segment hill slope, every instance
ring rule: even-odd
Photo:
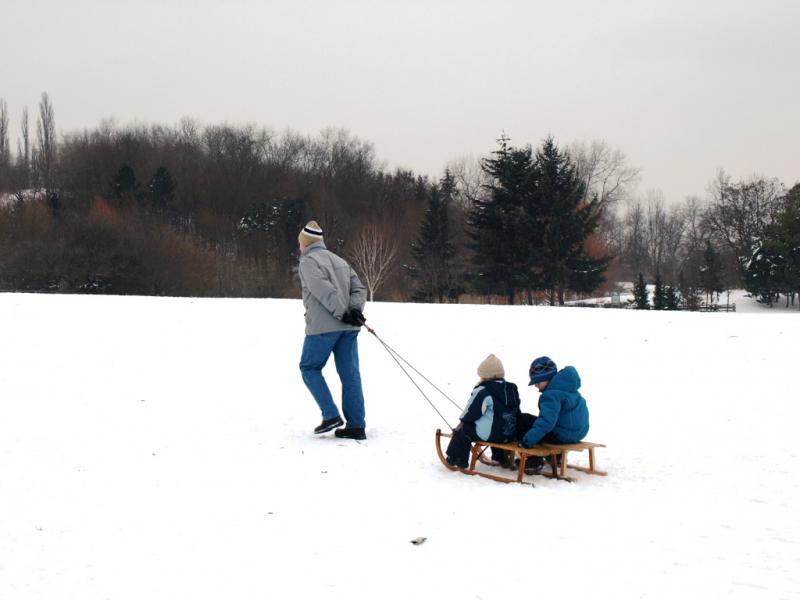
[[[539,596],[613,598],[789,598],[800,589],[800,479],[793,347],[800,330],[795,314],[685,314],[555,308],[370,304],[365,312],[378,334],[462,405],[474,384],[477,364],[491,351],[503,359],[508,379],[519,385],[525,411],[535,411],[536,392],[526,385],[529,360],[542,353],[579,369],[593,424],[588,439],[608,444],[597,457],[608,478],[583,475],[573,484],[536,478],[536,487],[499,484],[446,471],[433,453],[433,432],[443,424],[378,343],[365,332],[359,338],[367,410],[367,442],[355,443],[310,434],[320,417],[297,372],[303,327],[300,301],[158,299],[0,294],[0,465],[0,598],[193,598],[515,598]],[[331,361],[325,372],[337,398],[339,385]],[[444,401],[438,404],[451,424],[459,412]],[[408,542],[419,535],[429,539],[418,547]]]

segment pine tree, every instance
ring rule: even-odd
[[[650,310],[650,305],[647,288],[643,276],[640,271],[638,278],[638,280],[633,289],[634,298],[633,302],[636,309],[641,310]]]
[[[540,252],[533,267],[541,273],[541,283],[550,290],[551,304],[558,300],[559,304],[564,304],[564,295],[567,290],[583,292],[591,291],[604,281],[603,273],[611,258],[607,256],[597,258],[588,255],[585,249],[586,240],[597,228],[601,214],[599,199],[595,196],[588,202],[585,198],[585,186],[568,154],[559,150],[552,137],[548,137],[535,155],[536,178],[536,202],[528,204],[536,211],[528,214],[529,221],[539,225],[536,231],[530,233],[541,241],[537,248]]]
[[[710,241],[707,240],[705,249],[703,255],[703,263],[700,268],[700,282],[706,297],[706,303],[709,304],[713,303],[713,294],[719,294],[724,290],[722,282],[723,268],[719,255],[715,250]]]
[[[530,268],[531,246],[533,223],[526,222],[524,208],[535,189],[535,182],[531,148],[515,149],[508,145],[508,139],[504,137],[500,139],[500,149],[493,153],[493,158],[485,159],[482,164],[483,169],[492,179],[487,197],[476,200],[468,216],[469,233],[473,255],[473,285],[478,292],[484,294],[503,293],[512,304],[517,291],[528,288],[530,284]]]
[[[680,297],[677,289],[673,285],[668,285],[665,289],[665,309],[674,311],[675,310],[679,310],[680,301]]]
[[[784,293],[787,297],[787,306],[790,297],[800,290],[800,183],[791,189],[786,196],[783,210],[777,215],[775,222],[766,228],[764,238],[758,242],[752,256],[746,265],[746,289],[757,295],[761,301],[771,303],[773,297],[779,293]]]
[[[784,269],[784,261],[773,240],[768,239],[760,241],[745,267],[745,286],[748,291],[755,295],[758,302],[766,303],[771,307],[776,294],[780,291],[779,280],[779,273]]]
[[[796,184],[787,194],[785,201],[785,207],[779,217],[776,225],[780,231],[781,248],[786,259],[784,278],[785,289],[792,294],[792,301],[794,301],[794,294],[800,290],[800,184]]]
[[[459,190],[455,178],[448,168],[440,184],[443,201],[446,205],[447,225],[447,233],[446,237],[448,246],[445,274],[446,290],[450,301],[457,302],[460,295],[466,292],[465,278],[466,274],[466,269],[463,263],[463,240],[461,236],[464,232],[464,215],[457,200]]]
[[[455,252],[449,225],[449,211],[455,188],[455,180],[447,169],[440,184],[432,186],[428,205],[417,240],[412,243],[411,252],[415,264],[409,271],[416,281],[415,300],[442,302],[450,293],[453,281],[452,260]]]
[[[134,170],[126,163],[123,163],[112,179],[112,186],[111,193],[114,198],[121,199],[130,198],[136,191],[139,186]]]
[[[678,279],[678,288],[686,310],[695,311],[700,308],[701,300],[697,279],[696,271],[692,269],[695,261],[689,260],[684,269],[679,272]]]
[[[662,281],[660,273],[656,273],[653,297],[653,310],[667,310],[667,291]]]
[[[518,290],[549,290],[551,304],[563,303],[566,290],[585,292],[593,290],[604,280],[603,273],[610,260],[608,256],[595,257],[586,252],[586,241],[597,227],[601,213],[597,197],[585,201],[585,186],[568,154],[559,150],[552,138],[547,138],[533,159],[531,148],[517,149],[510,147],[504,137],[493,158],[484,161],[483,168],[492,179],[487,199],[477,201],[469,217],[476,269],[475,288],[482,293],[505,292],[511,303]]]
[[[164,211],[172,201],[174,197],[175,185],[172,177],[169,171],[161,165],[154,174],[147,186],[147,192],[152,205],[156,211]]]
[[[239,221],[238,226],[244,240],[254,241],[255,250],[251,253],[258,258],[269,257],[288,275],[296,265],[297,233],[306,222],[306,206],[304,200],[293,198],[277,198],[268,202],[264,202],[251,206]]]

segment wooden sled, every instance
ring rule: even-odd
[[[606,476],[607,472],[602,470],[596,469],[596,462],[594,453],[594,449],[599,447],[606,448],[604,444],[584,441],[572,444],[541,444],[543,447],[555,450],[562,456],[560,468],[560,474],[564,475],[567,468],[577,470],[586,473],[601,476]],[[585,467],[571,464],[568,463],[568,453],[575,451],[582,451],[588,449],[589,466]]]
[[[538,446],[528,449],[518,447],[515,443],[499,443],[480,441],[474,442],[471,449],[469,466],[465,469],[448,464],[441,446],[441,437],[451,438],[452,434],[443,432],[437,428],[436,433],[436,450],[442,464],[451,471],[459,471],[466,474],[479,476],[505,483],[526,483],[532,485],[532,482],[525,481],[525,466],[528,457],[533,456],[545,457],[551,469],[550,473],[543,471],[537,474],[552,478],[573,481],[573,477],[559,474],[556,457],[561,452],[557,449]],[[494,466],[500,465],[483,457],[484,452],[491,447],[501,449],[509,452],[511,457],[518,456],[520,460],[516,478],[508,477],[476,469],[478,463]]]
[[[544,469],[536,474],[550,478],[572,482],[577,479],[566,474],[566,469],[569,468],[596,475],[606,475],[606,471],[596,470],[595,465],[594,448],[606,446],[590,442],[580,442],[576,444],[559,445],[553,444],[540,444],[528,449],[519,447],[516,443],[499,443],[480,441],[474,442],[471,449],[469,466],[465,469],[448,464],[441,446],[441,437],[451,438],[452,434],[436,429],[436,450],[442,464],[451,471],[459,471],[466,474],[479,476],[505,483],[515,482],[533,484],[525,480],[525,467],[528,456],[539,456],[545,458],[549,472]],[[480,471],[476,468],[478,463],[499,468],[499,464],[483,456],[487,448],[496,448],[504,450],[512,457],[519,457],[519,463],[516,479],[484,471]],[[589,468],[568,464],[568,452],[589,450]]]

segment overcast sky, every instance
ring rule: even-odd
[[[780,178],[788,187],[800,179],[800,0],[548,0],[478,2],[468,0],[338,1],[334,0],[234,1],[0,0],[0,97],[8,101],[14,149],[23,105],[34,115],[42,90],[53,100],[58,132],[93,128],[110,116],[122,125],[133,121],[173,124],[186,115],[206,123],[247,123],[314,134],[327,127],[342,127],[375,145],[377,156],[390,167],[403,166],[438,178],[449,161],[465,155],[484,156],[496,148],[496,140],[504,130],[515,145],[538,144],[550,132],[560,144],[601,139],[624,152],[632,165],[642,168],[641,190],[660,188],[671,202],[701,194],[719,167],[738,179],[757,173]]]

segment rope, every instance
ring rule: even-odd
[[[428,403],[444,422],[451,431],[453,428],[431,400],[425,393],[419,385],[409,373],[400,361],[402,360],[409,367],[435,389],[452,403],[457,408],[462,409],[455,402],[423,375],[404,358],[379,337],[375,331],[370,327],[362,323],[365,328],[377,339],[395,361],[398,366],[422,395]]]
[[[404,358],[381,339],[378,338],[385,348],[396,355],[401,360],[432,387],[437,391],[445,398],[456,408],[461,412],[464,408],[458,404],[419,371]],[[373,335],[378,336],[373,331]]]

